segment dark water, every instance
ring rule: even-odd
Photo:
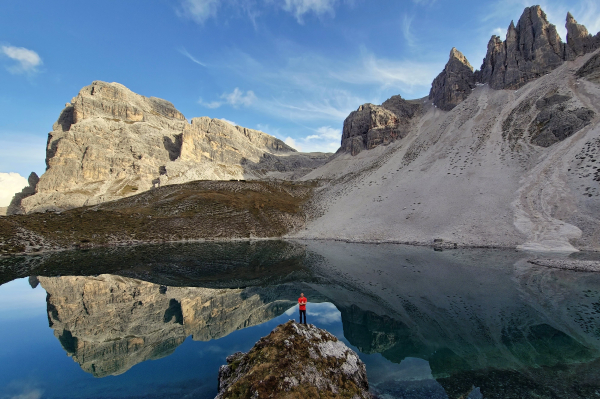
[[[600,398],[600,274],[565,271],[530,265],[526,253],[492,250],[454,250],[435,253],[432,249],[390,245],[271,241],[250,243],[165,245],[76,252],[0,260],[0,399],[73,398],[215,398],[218,368],[234,351],[246,351],[277,325],[297,316],[296,299],[301,291],[308,297],[308,321],[335,334],[358,353],[366,364],[372,392],[383,398]]]

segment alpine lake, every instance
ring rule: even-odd
[[[444,250],[388,244],[358,244],[324,241],[244,241],[236,242],[186,243],[93,249],[0,259],[0,399],[82,398],[215,398],[218,370],[230,353],[248,350],[277,325],[298,318],[297,299],[302,291],[308,299],[308,322],[331,332],[357,352],[365,363],[372,393],[382,398],[600,398],[600,273],[566,271],[530,264],[534,255],[513,250],[469,249]],[[595,259],[599,254],[575,253],[570,258]]]

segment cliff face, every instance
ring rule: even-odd
[[[24,200],[19,204],[25,212],[53,209],[65,209],[86,205],[91,205],[132,195],[160,185],[182,183],[195,180],[221,180],[255,178],[274,172],[280,177],[286,176],[276,169],[265,166],[253,168],[267,154],[277,157],[280,163],[286,164],[305,157],[281,141],[262,132],[232,125],[219,119],[193,118],[189,124],[184,116],[168,101],[152,97],[145,97],[132,92],[123,85],[96,81],[86,87],[65,107],[48,137],[46,162],[48,167],[36,187],[36,194]],[[327,155],[306,157],[304,167],[309,170],[325,162]]]
[[[390,98],[380,106],[369,104],[362,105],[348,116],[344,122],[341,146],[338,152],[347,152],[355,155],[364,150],[391,143],[406,136],[410,130],[413,122],[421,113],[422,106],[419,101],[406,101],[398,95]]]
[[[268,303],[260,299],[266,292],[238,289],[219,290],[215,289],[170,287],[117,276],[101,275],[97,277],[38,277],[40,284],[48,293],[47,300],[48,318],[50,326],[66,351],[83,369],[97,377],[121,374],[139,362],[168,356],[190,335],[196,340],[207,341],[225,336],[238,329],[262,323],[281,314],[295,303],[274,298]]]
[[[577,57],[595,51],[600,45],[600,35],[592,37],[584,26],[577,23],[571,14],[567,14],[566,24],[567,32],[567,43],[563,43],[556,30],[555,26],[549,23],[543,10],[538,6],[533,6],[525,9],[516,27],[511,23],[507,32],[506,40],[502,41],[498,36],[492,36],[489,42],[486,56],[481,67],[481,71],[477,73],[477,80],[483,83],[488,83],[493,89],[518,89],[528,82],[536,79],[555,69],[565,61],[573,60]]]
[[[448,111],[452,109],[470,95],[472,90],[475,86],[475,78],[472,67],[464,55],[454,48],[451,51],[449,60],[444,69],[433,81],[429,96],[429,100],[433,101],[434,105],[443,110]]]

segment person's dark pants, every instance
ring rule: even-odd
[[[302,310],[298,311],[300,312],[300,324],[302,324],[302,319],[304,315],[304,324],[306,324],[306,310]]]

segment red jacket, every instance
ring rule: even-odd
[[[298,299],[299,307],[300,310],[306,310],[307,297],[302,297]]]

